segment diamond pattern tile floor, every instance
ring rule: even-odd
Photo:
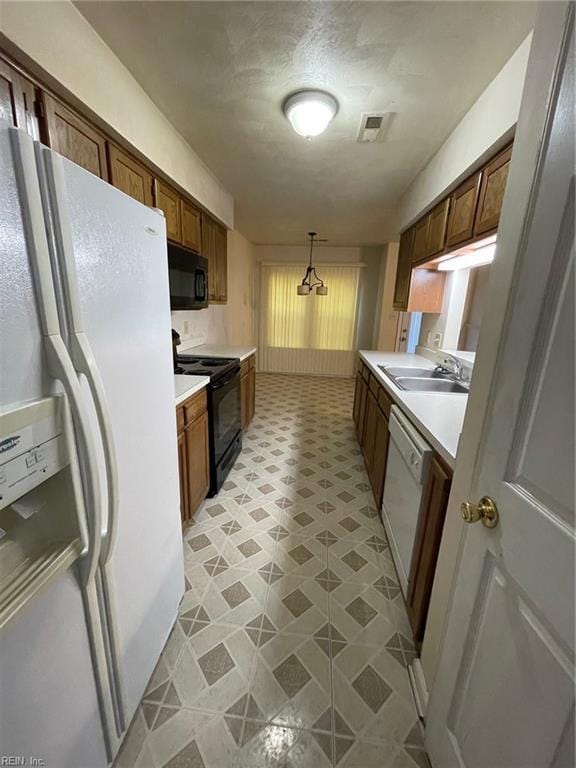
[[[186,588],[180,614],[117,759],[116,768],[429,768],[405,667],[414,657],[409,624],[381,520],[375,507],[351,419],[353,383],[348,380],[258,374],[256,417],[243,439],[243,451],[217,497],[205,501],[184,536]]]

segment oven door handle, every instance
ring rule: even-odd
[[[228,375],[225,379],[213,385],[212,384],[210,388],[213,392],[222,388],[238,375],[240,371],[240,367],[236,367],[232,373]]]

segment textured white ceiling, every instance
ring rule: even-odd
[[[312,228],[335,244],[383,243],[397,233],[396,204],[402,193],[530,31],[534,14],[533,3],[509,2],[77,2],[77,7],[236,199],[236,227],[255,243],[301,243]],[[310,142],[293,133],[280,108],[288,92],[305,87],[318,87],[332,92],[340,102],[340,111],[324,135]],[[384,142],[362,145],[355,141],[362,112],[395,112]]]

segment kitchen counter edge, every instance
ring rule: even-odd
[[[468,396],[461,394],[410,392],[400,389],[377,367],[382,364],[395,365],[411,365],[427,367],[434,367],[430,360],[418,355],[398,353],[386,353],[360,349],[359,354],[362,360],[404,413],[451,469],[454,469],[459,439],[462,429]]]
[[[208,376],[201,376],[174,374],[175,386],[175,406],[179,405],[193,395],[207,387],[209,383],[210,379]]]
[[[230,357],[239,358],[241,363],[242,362],[257,352],[257,347],[253,346],[243,347],[239,347],[228,345],[223,345],[203,344],[201,345],[178,349],[178,354],[186,354],[210,357],[222,357],[226,358]]]

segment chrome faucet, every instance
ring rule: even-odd
[[[463,381],[464,379],[463,367],[460,361],[454,356],[448,353],[443,353],[444,357],[442,363],[436,366],[436,370],[438,370],[450,374],[458,381]],[[447,364],[451,364],[451,367],[447,367]]]

